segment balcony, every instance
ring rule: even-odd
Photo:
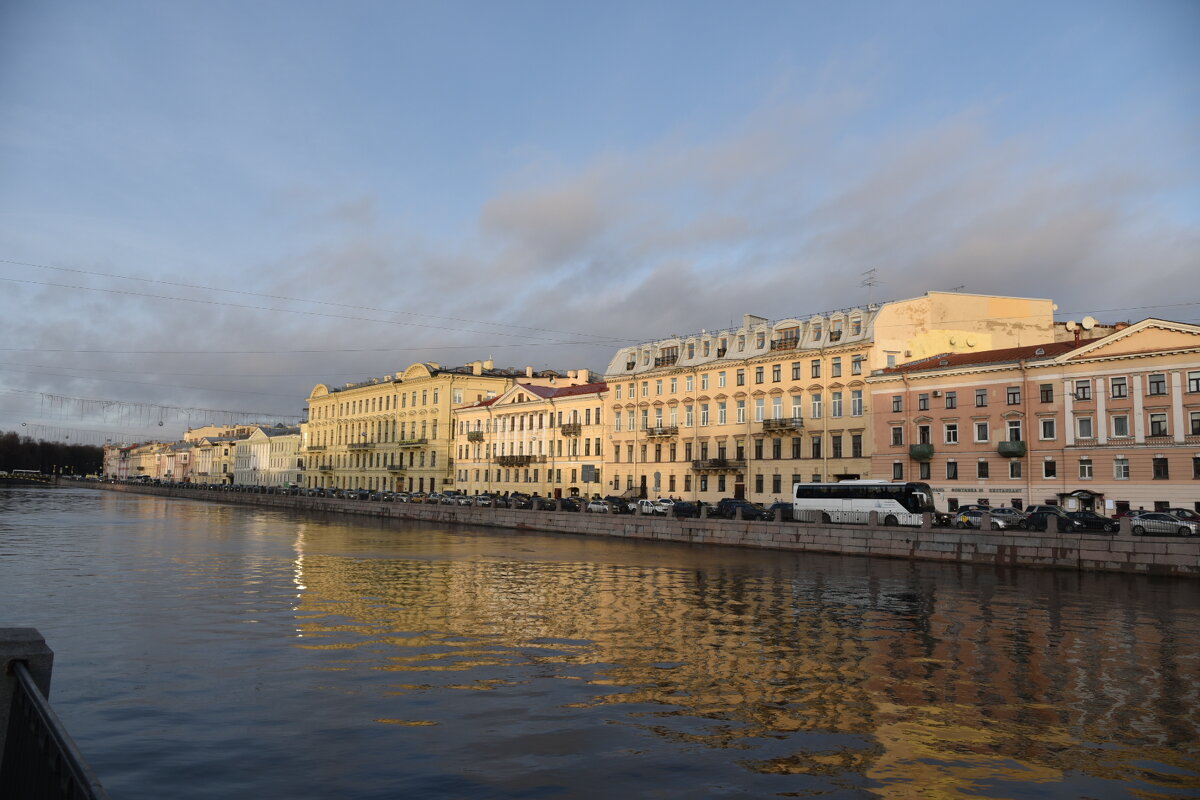
[[[530,455],[504,455],[496,457],[496,463],[502,467],[524,467],[534,462],[534,456]]]
[[[321,464],[317,466],[317,470],[323,472],[331,472],[334,468],[332,464]]]
[[[390,472],[401,472],[405,470],[404,465],[390,464],[386,466],[386,470]]]
[[[564,423],[560,426],[560,433],[563,435],[575,435],[573,436],[581,435],[582,431],[582,423],[574,422]]]
[[[1024,457],[1026,454],[1026,443],[1023,441],[1003,441],[998,444],[998,454],[1002,457]]]
[[[482,442],[484,439],[484,431],[467,431],[467,441],[472,442]]]
[[[676,424],[671,426],[657,426],[647,427],[643,430],[648,438],[660,438],[677,436],[679,430]]]
[[[426,445],[428,442],[428,438],[422,437],[418,438],[405,439],[397,441],[396,444],[401,447],[410,447]]]
[[[349,450],[364,450],[371,449],[376,445],[372,442],[353,442],[348,445]]]
[[[745,469],[747,462],[743,459],[716,458],[712,459],[693,460],[692,465],[692,469],[698,471],[732,471]]]
[[[801,430],[804,426],[803,419],[798,417],[789,418],[767,419],[763,420],[763,428],[764,432],[793,430]]]
[[[925,444],[916,444],[910,445],[909,454],[912,459],[919,461],[927,461],[931,460],[934,454],[934,446],[927,443]]]
[[[797,349],[799,338],[790,338],[777,339],[770,341],[770,351],[791,350]]]
[[[322,445],[310,445],[305,449],[309,452],[322,452],[326,450],[326,446]]]
[[[655,367],[660,367],[674,365],[678,359],[678,354],[667,355],[656,357],[654,361]]]

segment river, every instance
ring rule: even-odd
[[[0,627],[36,626],[56,653],[51,701],[114,800],[175,798],[1038,798],[1192,798],[1200,792],[1200,580],[991,568],[678,545],[301,515],[292,512],[86,489],[0,488]]]

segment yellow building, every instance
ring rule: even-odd
[[[609,387],[602,382],[562,386],[540,386],[520,381],[503,393],[456,410],[455,488],[469,494],[518,492],[550,497],[589,496],[603,492],[602,469],[608,430],[602,415]],[[587,371],[567,373],[569,381],[588,377]]]
[[[568,381],[555,371],[496,369],[491,359],[456,367],[443,367],[436,363],[415,363],[402,372],[337,388],[322,384],[315,386],[308,399],[308,421],[303,430],[307,486],[346,489],[439,491],[453,485],[453,450],[455,441],[452,408],[499,396],[518,379],[536,385],[551,385]]]
[[[727,496],[744,496],[757,502],[789,498],[792,482],[864,478],[870,475],[873,434],[865,377],[876,369],[943,352],[973,352],[1054,339],[1053,304],[1049,300],[933,292],[917,298],[774,321],[746,314],[741,326],[643,343],[620,350],[605,372],[612,428],[605,467],[611,489],[649,496],[669,495],[711,501]]]

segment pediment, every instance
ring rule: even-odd
[[[1153,319],[1148,319],[1063,355],[1058,360],[1063,363],[1096,359],[1115,358],[1185,350],[1200,349],[1200,326]]]

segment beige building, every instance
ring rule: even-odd
[[[563,386],[541,386],[519,381],[502,394],[455,410],[457,436],[455,450],[455,488],[468,494],[517,492],[548,497],[576,496],[589,497],[604,490],[602,474],[608,430],[603,413],[609,387],[603,382]],[[568,374],[568,381],[587,376],[586,371]]]
[[[304,428],[303,448],[307,486],[346,489],[437,491],[453,486],[455,436],[452,409],[500,395],[518,379],[537,386],[580,382],[578,377],[570,379],[554,371],[496,369],[491,359],[456,367],[443,367],[436,363],[415,363],[402,372],[337,388],[317,384],[308,398],[308,421]]]
[[[874,477],[929,482],[941,509],[971,503],[1002,505],[1059,504],[1070,510],[1093,510],[1106,515],[1126,510],[1184,507],[1200,510],[1200,326],[1149,318],[1131,326],[1088,331],[1077,342],[1055,336],[1040,344],[970,353],[943,353],[869,376],[875,423]]]
[[[214,437],[205,437],[193,442],[191,482],[201,484],[231,484],[234,480],[236,448],[236,440],[232,438]]]
[[[872,370],[943,352],[969,352],[1053,339],[1053,304],[1050,300],[934,292],[917,298],[773,321],[746,314],[740,326],[647,342],[618,351],[605,373],[612,427],[606,464],[608,488],[654,497],[664,495],[713,501],[725,496],[744,496],[757,502],[788,498],[792,482],[862,478],[870,476],[873,434],[865,380]]]

